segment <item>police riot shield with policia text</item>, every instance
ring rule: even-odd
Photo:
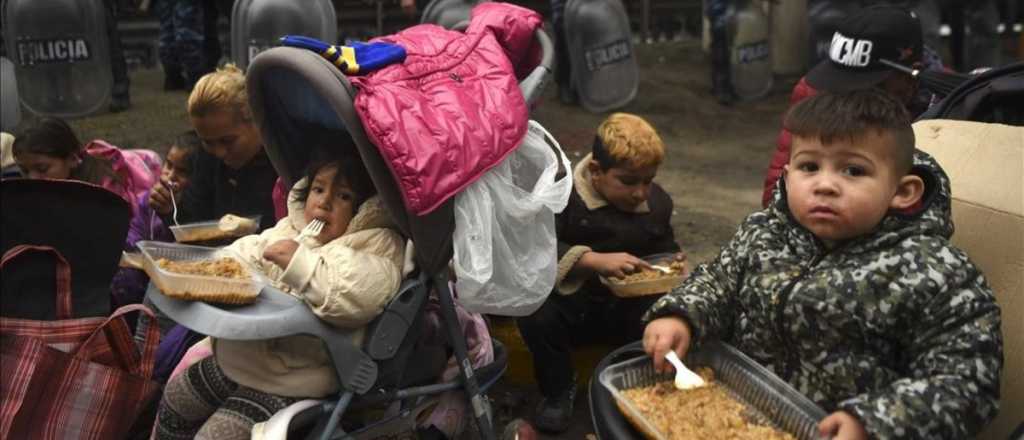
[[[432,0],[424,9],[419,23],[426,23],[439,25],[447,29],[453,29],[457,23],[467,22],[470,18],[470,11],[475,5],[481,2],[477,0]]]
[[[636,95],[639,83],[639,71],[634,53],[628,15],[620,0],[568,0],[565,11],[565,20],[567,43],[571,61],[572,83],[584,108],[592,112],[602,112],[627,105]]]
[[[21,113],[19,97],[16,80],[14,64],[7,57],[0,57],[0,131],[5,132],[13,132],[21,119]]]
[[[733,2],[728,13],[731,70],[730,68],[731,83],[736,96],[744,100],[758,99],[770,92],[774,79],[770,49],[770,22],[761,9],[761,1],[751,0]]]
[[[112,79],[103,0],[5,0],[3,14],[3,31],[7,54],[13,63],[21,102],[31,113],[70,118],[84,116],[106,107],[111,95]]]
[[[280,38],[286,35],[299,35],[314,38],[333,45],[337,42],[337,26],[335,10],[330,0],[236,0],[232,10],[231,33],[231,53],[233,60],[240,69],[246,69],[251,60],[262,51],[280,45]]]

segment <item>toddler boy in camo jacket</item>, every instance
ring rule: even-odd
[[[1000,311],[983,275],[964,252],[949,244],[952,229],[949,179],[930,155],[914,150],[914,135],[903,105],[878,90],[867,90],[838,95],[822,94],[801,102],[788,113],[784,124],[795,136],[789,164],[769,208],[749,216],[715,260],[696,269],[684,284],[657,302],[645,316],[644,346],[660,371],[668,369],[663,356],[671,349],[682,355],[712,338],[729,342],[774,372],[831,414],[819,423],[820,434],[845,439],[872,438],[960,439],[974,437],[999,411],[999,377],[1003,362]]]

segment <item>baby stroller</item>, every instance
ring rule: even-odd
[[[246,77],[254,117],[261,128],[268,155],[286,184],[296,182],[310,155],[308,139],[325,130],[350,134],[379,194],[403,234],[414,242],[417,271],[405,280],[395,298],[367,328],[363,347],[352,345],[345,329],[332,328],[317,318],[302,301],[271,288],[264,289],[256,303],[247,306],[224,308],[199,302],[183,302],[167,298],[151,289],[149,294],[157,307],[182,325],[217,338],[248,340],[307,334],[322,338],[330,354],[343,392],[332,401],[303,401],[280,412],[264,425],[265,437],[316,438],[373,438],[396,433],[384,431],[414,424],[415,410],[427,398],[449,390],[464,389],[481,438],[494,438],[490,409],[484,391],[502,375],[507,359],[502,345],[494,340],[494,361],[478,370],[471,366],[449,283],[448,262],[453,258],[454,202],[451,198],[423,216],[407,212],[393,171],[376,146],[370,141],[354,105],[357,91],[339,69],[314,52],[287,47],[268,50],[253,60]],[[462,375],[454,381],[435,383],[449,355],[425,350],[417,344],[427,299],[433,290],[439,299],[443,326]],[[538,29],[534,34],[542,54],[541,62],[520,84],[528,101],[538,98],[551,67],[552,45],[546,34]],[[382,408],[382,417],[375,421],[346,425],[341,416],[365,408]]]

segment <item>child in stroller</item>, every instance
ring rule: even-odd
[[[401,280],[405,241],[391,226],[391,220],[379,199],[368,175],[352,146],[337,153],[337,146],[326,146],[335,137],[321,137],[320,147],[315,149],[303,179],[294,186],[289,198],[289,214],[274,227],[260,234],[241,238],[229,247],[274,281],[276,287],[303,299],[318,317],[335,326],[357,328],[366,324],[379,313],[397,291]],[[199,362],[169,382],[158,414],[156,438],[248,438],[253,424],[267,419],[277,411],[303,398],[318,398],[339,392],[339,386],[328,356],[317,339],[302,335],[267,340],[251,341],[214,340],[214,355]],[[319,235],[294,241],[300,230],[314,219],[323,220],[326,225]],[[354,332],[352,337],[362,340],[362,332]]]
[[[399,230],[415,244],[416,275],[405,280],[398,295],[370,325],[359,330],[366,336],[360,347],[352,343],[347,331],[315,317],[308,306],[275,289],[264,289],[255,304],[228,308],[182,303],[153,292],[155,304],[182,325],[223,340],[247,340],[298,334],[317,335],[328,348],[341,389],[336,398],[298,402],[260,426],[264,438],[288,438],[310,426],[312,438],[330,438],[347,433],[357,439],[407,429],[423,399],[450,391],[461,392],[483,438],[494,438],[488,401],[483,393],[504,371],[506,360],[502,346],[493,340],[493,361],[481,367],[472,362],[453,297],[448,271],[453,254],[454,194],[515,148],[527,127],[527,102],[540,94],[551,66],[550,41],[536,28],[540,21],[536,14],[516,6],[481,6],[483,24],[471,25],[464,37],[425,26],[414,36],[436,38],[436,42],[406,45],[409,61],[368,77],[347,78],[336,66],[312,51],[281,46],[261,53],[248,68],[246,79],[253,119],[261,130],[267,155],[284,182],[298,182],[309,161],[309,147],[319,130],[346,131],[352,138],[382,200]],[[463,129],[438,130],[439,124],[407,114],[393,120],[388,110],[359,106],[382,104],[384,89],[402,92],[397,102],[416,102],[423,109],[445,108],[444,112],[429,112],[429,116],[455,121],[479,136],[469,149]],[[450,351],[441,351],[435,372],[420,351],[427,298],[435,293]],[[540,43],[542,61],[517,84],[511,67],[523,59],[532,37]],[[454,353],[459,376],[436,383],[446,357]],[[455,89],[488,91],[491,100],[457,99],[464,95],[430,91]],[[383,143],[378,138],[386,133],[416,133],[421,137]],[[429,192],[415,207],[404,204],[407,189]],[[365,408],[382,414],[367,414],[367,420],[346,425],[350,416]],[[420,81],[418,76],[440,74],[449,81]],[[413,162],[403,163],[389,161],[393,152]],[[382,119],[402,123],[402,127],[381,126]],[[459,76],[470,68],[488,75]],[[436,59],[451,59],[436,72]],[[493,54],[510,53],[511,64]],[[453,112],[485,118],[451,117]],[[416,75],[403,74],[403,69],[417,69]],[[469,58],[462,50],[478,48]],[[411,87],[393,87],[396,80]],[[518,85],[523,94],[510,93]],[[433,49],[447,47],[443,55]]]

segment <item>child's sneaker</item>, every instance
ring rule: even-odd
[[[536,410],[534,420],[536,428],[542,431],[553,433],[560,433],[566,431],[569,427],[573,414],[576,391],[575,380],[568,389],[555,398],[543,398]]]

